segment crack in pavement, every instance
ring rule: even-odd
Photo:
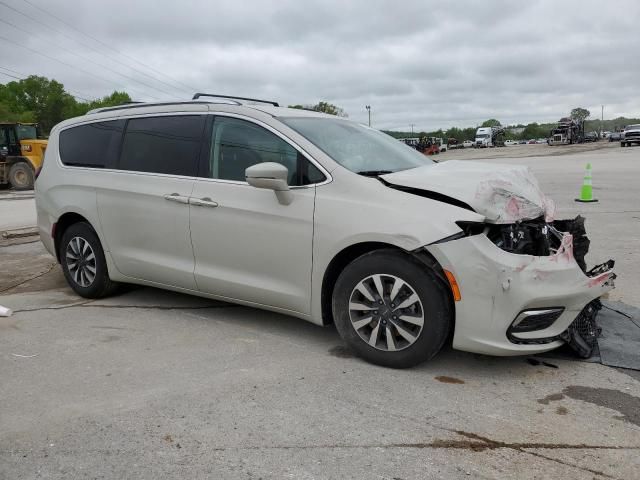
[[[137,305],[113,305],[93,304],[93,300],[85,302],[72,304],[68,305],[58,306],[41,307],[30,309],[20,309],[12,311],[14,314],[18,313],[33,312],[49,310],[61,310],[73,308],[93,308],[116,309],[137,309],[160,310],[193,310],[216,309],[238,308],[242,305],[232,305],[234,304],[222,305],[196,306],[177,306]]]
[[[531,449],[566,450],[640,450],[640,446],[575,444],[538,442],[507,442],[494,440],[474,433],[457,430],[455,433],[466,438],[461,440],[451,439],[436,439],[430,442],[378,444],[329,444],[307,445],[281,445],[234,447],[214,447],[212,451],[245,450],[280,450],[311,449],[359,449],[382,448],[431,449],[448,449],[469,450],[475,452],[481,452],[489,450],[508,449],[547,460],[607,478],[618,478],[603,472],[531,451]]]
[[[59,264],[56,263],[52,263],[54,264],[49,265],[48,269],[45,271],[37,275],[20,282],[14,285],[12,285],[1,290],[0,289],[0,293],[4,293],[21,286],[33,280],[35,280],[49,273]]]

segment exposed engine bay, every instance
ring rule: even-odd
[[[590,242],[587,236],[584,224],[585,220],[581,215],[572,220],[561,220],[548,223],[542,218],[517,222],[512,224],[490,225],[485,233],[494,243],[502,249],[511,253],[527,255],[544,256],[555,254],[561,246],[562,239],[565,233],[572,234],[573,256],[581,269],[586,272],[585,256],[588,251]]]

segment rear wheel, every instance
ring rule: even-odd
[[[9,182],[15,190],[28,190],[33,188],[34,182],[34,172],[28,163],[20,161],[12,165],[9,170]]]
[[[99,240],[93,228],[87,222],[80,222],[72,225],[64,232],[61,239],[59,255],[64,275],[68,283],[75,292],[84,298],[101,298],[114,292],[118,286],[109,277],[104,253]]]
[[[452,322],[449,294],[436,273],[427,266],[399,251],[385,249],[372,252],[357,258],[344,269],[335,285],[332,305],[335,324],[343,340],[359,355],[372,363],[394,368],[407,368],[429,360],[440,350],[446,339]]]

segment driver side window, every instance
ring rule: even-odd
[[[323,181],[325,177],[322,173],[293,147],[279,137],[261,127],[250,122],[233,118],[221,117],[216,117],[213,124],[211,148],[209,159],[209,169],[211,178],[238,181],[245,181],[245,169],[253,165],[265,162],[274,162],[279,163],[287,167],[289,173],[288,182],[290,186],[306,185]]]

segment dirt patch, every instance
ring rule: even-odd
[[[338,345],[328,350],[329,354],[335,357],[342,358],[354,358],[356,355],[349,349],[346,346],[342,345]]]
[[[0,247],[0,264],[1,268],[0,283],[0,294],[9,294],[42,291],[62,287],[66,284],[60,268],[55,260],[44,248],[39,241],[34,243]]]
[[[621,415],[618,419],[640,426],[640,398],[618,390],[613,389],[599,388],[584,386],[568,386],[562,392],[567,396],[574,399],[579,400],[603,407],[618,411]]]
[[[556,409],[556,414],[561,415],[567,415],[568,411],[567,407],[559,406]]]
[[[454,377],[446,376],[437,376],[433,378],[442,383],[455,384],[463,384],[466,383],[462,380]]]

